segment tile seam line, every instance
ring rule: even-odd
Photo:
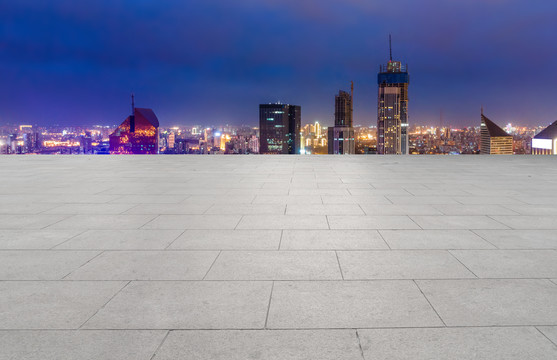
[[[65,279],[76,271],[80,269],[88,264],[95,259],[102,255],[105,251],[106,250],[103,250],[101,251],[90,259],[76,268],[72,270],[64,276],[58,280],[65,280]]]
[[[419,290],[430,306],[431,308],[435,313],[438,317],[440,320],[446,329],[447,325],[443,319],[441,317],[430,301],[425,294],[416,281],[417,280],[412,280],[412,281],[416,286]]]
[[[337,262],[341,276],[341,277],[343,281],[345,280],[341,266],[338,254],[338,253],[335,249],[335,254],[337,261]]]
[[[275,283],[273,280],[271,287],[271,288],[268,305],[264,326],[264,330],[268,330],[267,323],[268,325],[268,320],[270,312],[271,303],[272,301],[272,297]]]
[[[365,357],[363,349],[361,342],[360,336],[358,330],[359,329],[355,329],[355,332],[358,343],[359,348],[361,356],[363,360],[366,360]]]
[[[188,229],[184,229],[181,233],[166,246],[163,250],[167,250],[171,251],[180,250],[178,249],[169,249],[172,245],[173,244],[188,231]],[[152,250],[156,250],[158,249],[154,249]]]
[[[37,230],[44,230],[54,225],[71,218],[77,216],[76,214],[71,214],[73,215],[64,215],[62,216],[66,216],[60,220],[59,220],[55,222],[40,228]],[[22,230],[22,229],[15,229],[18,230]]]
[[[502,249],[500,248],[494,244],[478,233],[476,232],[481,230],[479,229],[469,229],[466,231],[468,231],[474,234],[482,239],[486,242],[494,247],[495,248],[491,250]]]
[[[77,237],[82,235],[88,231],[90,230],[83,230],[79,229],[77,234],[63,241],[58,244],[44,250],[70,250],[68,249],[57,249],[57,247],[62,245]],[[28,249],[31,250],[41,250],[39,249]],[[97,251],[101,251],[99,250],[97,249]]]
[[[537,326],[532,326],[543,336],[551,343],[555,346],[557,347],[557,342],[555,342],[548,337],[545,333],[538,328],[538,327],[542,325],[535,325]]]
[[[153,360],[165,342],[169,335],[172,330],[168,329],[170,330],[166,330],[166,334],[165,335],[158,346],[157,347],[150,358],[148,359]]]
[[[454,250],[446,250],[451,256],[463,266],[472,274],[477,278],[479,279],[480,277],[476,274],[467,266],[454,254],[451,252]],[[496,249],[485,249],[485,251],[499,251]],[[477,250],[473,250],[471,251],[475,251]]]
[[[132,280],[128,281],[105,302],[102,306],[97,309],[94,314],[89,317],[84,323],[79,326],[76,330],[79,330],[84,326],[103,309],[108,305],[108,303],[112,301],[115,297],[127,287],[132,281],[130,281]]]
[[[213,267],[217,260],[220,256],[222,252],[222,250],[221,249],[211,264],[209,268],[201,280],[202,281],[204,281],[209,273]]]

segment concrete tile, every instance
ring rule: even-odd
[[[207,280],[342,280],[336,255],[333,251],[255,251],[251,252],[241,251],[223,251],[217,259],[206,277]]]
[[[328,221],[331,229],[419,229],[418,225],[406,216],[328,216]]]
[[[422,229],[508,229],[508,227],[489,217],[485,216],[410,216],[410,218],[416,222]]]
[[[346,196],[322,195],[324,196],[321,196],[323,204],[391,204],[392,206],[392,202],[382,195],[368,195]]]
[[[36,215],[0,215],[0,230],[36,230],[45,228],[50,225],[54,224],[68,217],[67,215],[47,215],[40,214]]]
[[[204,331],[172,331],[158,352],[156,358],[158,360],[165,360],[186,358],[200,360],[233,360],[258,359],[291,360],[295,359],[314,360],[361,360],[361,355],[355,331],[351,330],[256,330]]]
[[[44,331],[36,330],[34,331],[0,331],[0,359],[4,360],[11,359],[40,360],[90,360],[94,359],[113,360],[150,360],[155,351],[166,335],[166,331],[137,331],[133,330],[121,331],[71,330],[52,330]]]
[[[62,251],[40,250],[8,250],[6,251],[0,251],[0,280],[58,280],[62,278],[99,254],[97,251]]]
[[[525,204],[515,205],[509,204],[504,206],[518,214],[531,216],[536,215],[557,216],[557,204],[537,205],[529,205]]]
[[[474,232],[500,249],[557,249],[557,230],[475,230]]]
[[[115,251],[113,252],[105,252],[88,263],[71,273],[67,278],[73,280],[202,280],[218,255],[218,251]]]
[[[228,230],[187,230],[170,245],[170,249],[208,250],[277,250],[281,240],[281,230],[236,230],[232,231]]]
[[[441,212],[445,215],[518,215],[518,213],[501,205],[492,204],[466,205],[448,204],[443,205],[434,205],[432,206]],[[425,214],[413,214],[416,215],[427,215]]]
[[[432,328],[410,329],[370,329],[358,330],[363,352],[366,359],[383,360],[404,360],[408,359],[419,360],[441,359],[452,360],[493,360],[554,359],[557,355],[557,348],[544,338],[532,327],[523,327],[501,328],[495,327],[493,328]]]
[[[377,216],[384,215],[443,215],[440,211],[429,205],[407,205],[403,204],[399,205],[389,204],[361,204],[360,206],[367,215],[373,215]]]
[[[396,280],[398,281],[319,281],[275,282],[267,324],[269,328],[360,328],[383,327],[442,326],[441,322],[420,291],[412,281]]]
[[[403,204],[412,205],[410,204],[417,205],[423,205],[446,204],[459,204],[453,197],[447,196],[405,196],[387,195],[386,197],[394,204],[398,205]]]
[[[15,203],[0,203],[0,214],[5,215],[10,215],[37,214],[42,213],[56,207],[60,204],[33,203],[27,203],[17,202]]]
[[[204,214],[230,215],[285,215],[286,205],[284,204],[217,204],[210,207]]]
[[[0,283],[0,329],[77,329],[99,309],[127,283],[123,282],[67,281],[5,281]]]
[[[168,215],[175,215],[202,214],[211,206],[210,204],[200,205],[193,206],[189,204],[175,203],[165,203],[161,204],[156,203],[152,204],[139,204],[135,205],[127,211],[126,210],[125,214],[138,214],[159,215],[163,214]]]
[[[204,206],[208,204],[230,204],[234,205],[245,204],[251,204],[257,196],[251,195],[235,195],[231,194],[221,195],[203,195],[195,194],[197,195],[192,195],[185,199],[182,204],[194,206]],[[199,191],[198,187],[195,191]],[[266,204],[265,201],[261,203]]]
[[[480,278],[548,278],[557,277],[557,251],[553,250],[454,250],[450,252],[455,256]]]
[[[436,250],[399,250],[395,251],[338,251],[338,257],[344,278],[346,280],[391,279],[438,279],[461,278],[474,278],[476,277],[446,251]]]
[[[257,195],[253,201],[253,204],[276,204],[280,205],[293,204],[322,204],[321,196],[317,195]]]
[[[557,346],[557,326],[538,326],[537,329],[542,332],[545,336]]]
[[[182,230],[88,230],[57,246],[56,249],[69,249],[112,250],[139,250],[164,249],[182,233]]]
[[[364,215],[364,213],[358,204],[291,204],[286,206],[286,215]]]
[[[329,229],[326,216],[308,215],[244,215],[241,220],[236,229]]]
[[[131,194],[129,195],[123,195],[111,201],[112,203],[135,204],[176,204],[181,202],[185,200],[188,196],[181,196],[176,194],[168,195],[156,194],[158,195],[136,194]]]
[[[523,202],[509,196],[455,196],[454,199],[462,204],[474,205],[495,204],[500,204],[498,205],[507,204],[523,204]]]
[[[153,281],[149,282],[132,282],[85,324],[83,328],[96,329],[252,329],[264,327],[272,284],[268,282],[235,282],[231,281],[221,282],[210,281],[200,282]]]
[[[121,214],[137,205],[133,204],[63,204],[44,212],[44,214],[69,214],[67,215],[85,214],[112,215]]]
[[[280,246],[280,250],[361,250],[388,249],[387,245],[377,231],[373,230],[283,230],[283,234]]]
[[[478,279],[470,280],[417,280],[416,282],[437,312],[448,326],[486,326],[557,325],[557,286],[546,280],[518,279],[508,280]]]
[[[66,229],[70,230],[77,229],[81,229],[85,230],[90,229],[96,229],[100,230],[109,229],[121,230],[122,229],[137,229],[155,218],[157,216],[151,215],[75,215],[56,223],[50,226],[48,229]]]
[[[154,230],[165,229],[208,229],[234,229],[240,220],[242,216],[230,215],[160,215],[152,221],[143,226],[142,229],[150,229]]]
[[[526,229],[537,230],[552,229],[557,230],[557,216],[492,216],[492,218],[504,224],[513,229]]]
[[[0,249],[48,249],[60,244],[81,233],[81,230],[0,230]]]
[[[473,232],[468,230],[379,230],[380,233],[391,249],[491,249],[496,248],[484,240]]]

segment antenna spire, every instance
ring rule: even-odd
[[[389,34],[389,47],[390,57],[390,61],[392,61],[392,51],[391,38],[391,34]]]
[[[134,115],[135,111],[134,99],[134,95],[132,92],[131,97],[131,103],[132,115]]]

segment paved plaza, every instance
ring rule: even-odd
[[[285,359],[316,360],[471,359],[494,360],[557,360],[557,158],[548,156],[60,156],[2,156],[0,160],[0,359],[66,360],[87,359],[150,360],[191,359],[208,360]]]

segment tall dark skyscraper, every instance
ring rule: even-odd
[[[400,61],[392,61],[391,39],[389,35],[390,59],[387,65],[381,65],[378,77],[378,107],[377,130],[377,150],[378,154],[408,154],[408,94],[409,76],[407,71],[407,67],[403,66]]]
[[[278,104],[262,104],[259,106],[260,118],[260,154],[300,154],[300,148],[301,110],[301,106],[285,104],[276,103]]]
[[[481,117],[481,124],[480,135],[481,139],[480,148],[480,154],[513,155],[513,136],[507,133],[501,128],[483,114],[483,110],[482,108]]]
[[[127,117],[109,137],[110,144],[109,149],[111,154],[158,154],[158,135],[159,121],[152,109],[142,108],[135,108],[132,95],[132,111],[131,115]]]
[[[328,128],[328,154],[355,154],[355,147],[353,121],[353,83],[351,83],[351,93],[340,90],[338,95],[335,96],[335,126]]]

